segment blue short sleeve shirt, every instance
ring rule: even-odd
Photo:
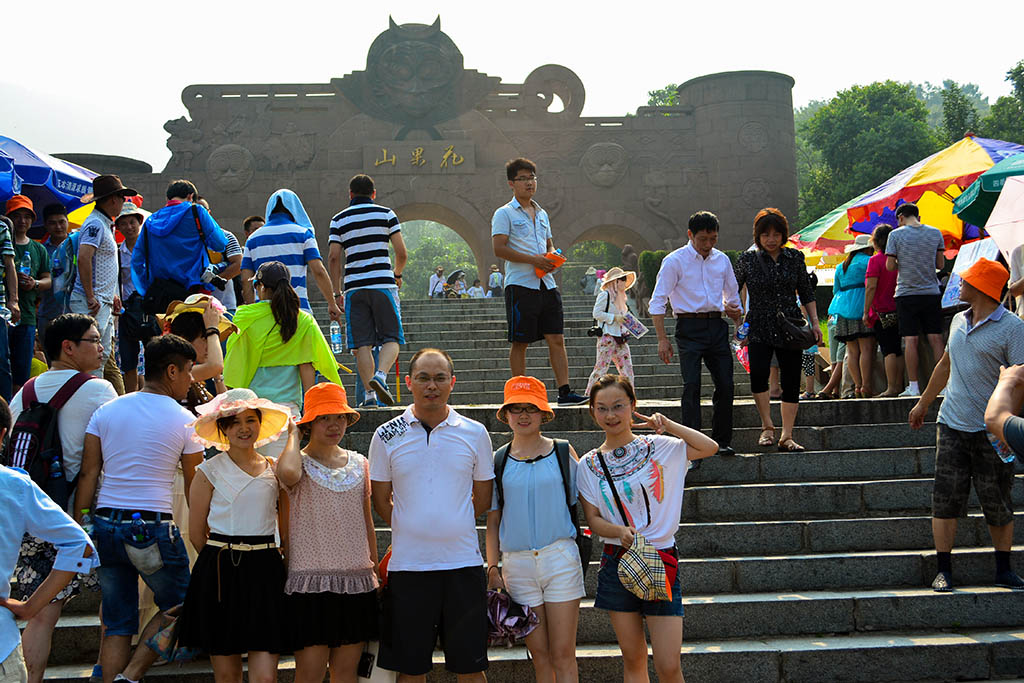
[[[498,235],[509,235],[508,246],[518,252],[531,255],[542,255],[546,253],[548,240],[553,238],[548,213],[534,202],[535,219],[530,216],[515,197],[509,203],[497,209],[492,219],[492,237]],[[553,275],[548,273],[542,278],[537,277],[533,265],[508,261],[505,265],[505,286],[520,286],[540,290],[542,280],[546,289],[555,289],[556,285]]]

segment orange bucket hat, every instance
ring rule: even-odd
[[[320,416],[338,414],[346,414],[349,426],[360,420],[360,414],[348,405],[346,392],[343,387],[332,382],[322,382],[311,387],[306,393],[304,399],[304,410],[301,419],[297,420],[296,424],[301,425],[310,423]]]
[[[32,200],[26,196],[18,194],[13,196],[7,200],[5,207],[5,213],[8,215],[19,209],[26,209],[31,213],[34,221],[36,217]]]
[[[547,391],[543,382],[533,376],[517,376],[509,379],[504,386],[504,398],[503,403],[496,413],[499,420],[506,422],[505,414],[508,406],[515,404],[530,404],[536,406],[544,415],[544,422],[554,419],[554,414],[547,400]]]
[[[962,279],[979,291],[997,301],[1001,301],[1003,288],[1009,280],[1009,274],[1006,268],[999,263],[985,258],[980,258],[974,264],[961,274]]]

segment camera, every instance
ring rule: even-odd
[[[210,284],[222,291],[225,290],[228,281],[219,276],[215,265],[211,263],[203,273],[200,279],[203,283]]]

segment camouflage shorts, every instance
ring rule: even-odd
[[[1003,526],[1013,522],[1013,510],[1011,492],[1014,476],[1014,463],[1003,463],[988,440],[985,432],[963,432],[939,423],[937,429],[935,477],[932,501],[934,518],[948,519],[966,516],[971,484],[972,480],[988,526]]]

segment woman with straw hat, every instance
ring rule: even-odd
[[[866,272],[873,248],[870,235],[858,235],[854,241],[845,247],[846,258],[836,269],[834,278],[833,297],[829,312],[837,316],[835,331],[837,340],[847,344],[846,359],[850,374],[854,382],[854,398],[867,398],[872,396],[871,377],[874,352],[874,331],[863,322]]]
[[[305,393],[303,415],[296,425],[310,440],[303,450],[286,449],[277,464],[277,476],[289,499],[288,572],[285,588],[285,606],[291,628],[290,649],[295,651],[295,683],[321,683],[330,664],[332,680],[355,680],[365,641],[378,639],[377,611],[378,563],[376,537],[371,511],[368,460],[363,455],[339,447],[348,427],[358,421],[360,415],[348,405],[344,388],[328,381],[314,386]]]
[[[627,337],[629,333],[622,324],[628,312],[626,293],[636,282],[636,272],[626,271],[619,267],[613,267],[604,274],[593,310],[593,317],[599,323],[602,333],[597,342],[597,356],[595,365],[589,379],[585,393],[589,394],[591,388],[608,370],[613,362],[619,373],[633,383],[634,377]]]
[[[285,566],[276,544],[278,485],[271,460],[257,453],[256,448],[281,437],[287,429],[286,451],[298,449],[298,433],[287,408],[261,398],[249,389],[231,389],[198,408],[200,416],[194,424],[196,441],[223,451],[198,466],[190,491],[190,540],[199,552],[186,595],[179,630],[179,644],[184,647],[199,648],[209,653],[217,683],[235,683],[242,678],[242,654],[247,653],[250,680],[275,680],[279,653],[287,651],[284,602]]]
[[[585,594],[580,554],[575,539],[580,534],[576,514],[576,453],[567,442],[546,437],[541,434],[541,424],[554,418],[543,382],[533,377],[517,376],[506,381],[503,404],[497,412],[498,419],[508,424],[513,432],[512,441],[495,453],[495,483],[492,507],[487,518],[486,544],[488,588],[506,588],[513,601],[530,607],[540,617],[540,623],[525,639],[538,681],[576,681],[578,677],[575,649],[580,600]],[[500,553],[502,567],[497,566]]]

